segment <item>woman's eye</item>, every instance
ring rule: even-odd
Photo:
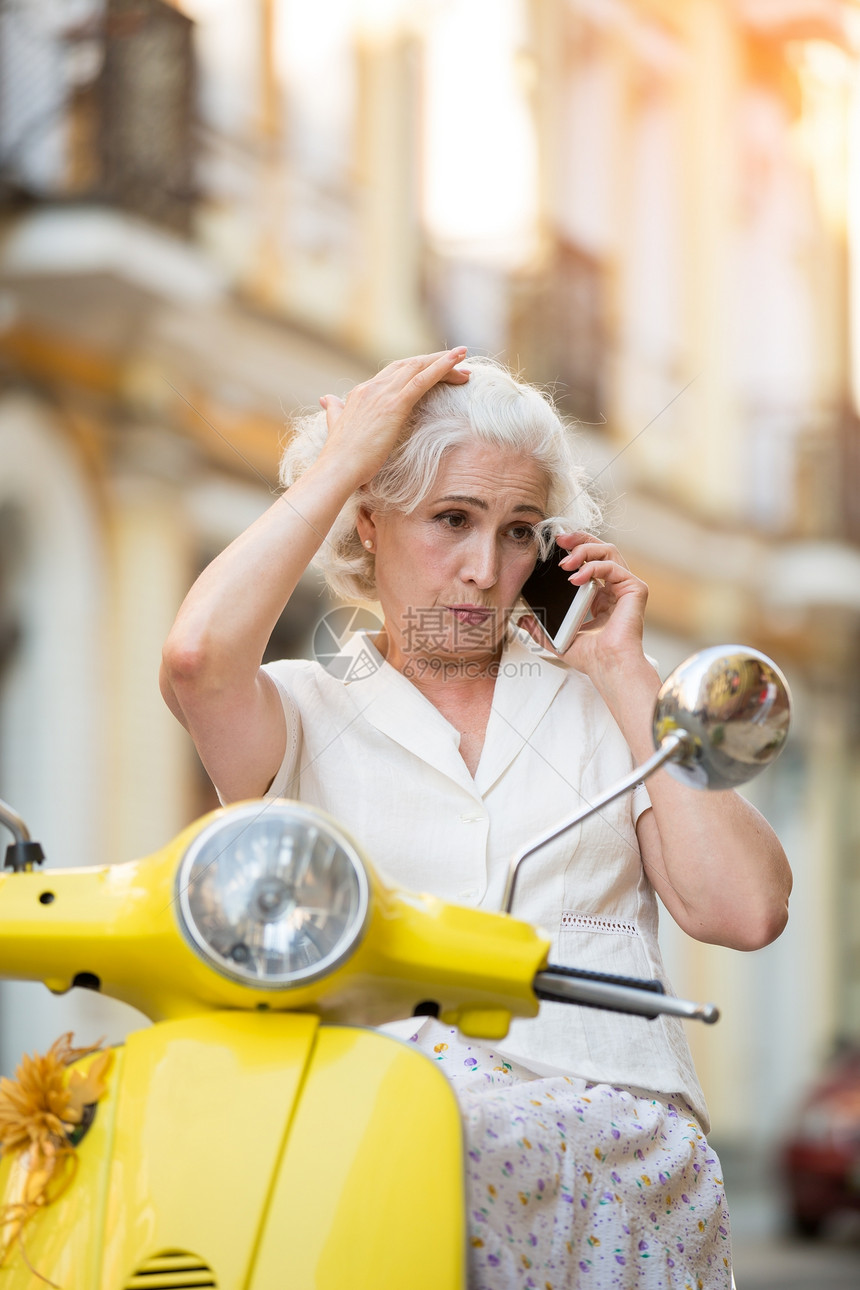
[[[448,527],[456,529],[463,527],[466,523],[466,517],[460,513],[443,513],[436,518]]]
[[[536,535],[533,526],[529,525],[514,525],[509,530],[509,534],[514,541],[527,544],[535,540]]]

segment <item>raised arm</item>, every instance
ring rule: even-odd
[[[317,461],[252,525],[204,570],[184,601],[164,647],[160,681],[163,698],[191,735],[205,768],[226,801],[259,796],[267,790],[281,762],[286,740],[283,710],[274,686],[260,666],[264,651],[276,623],[307,566],[351,494],[375,475],[390,453],[415,402],[439,381],[465,382],[469,375],[454,368],[465,357],[464,349],[396,361],[350,392],[345,403],[331,394],[320,399],[328,420],[328,439]]]
[[[774,832],[760,814],[735,791],[696,791],[658,770],[647,782],[652,809],[641,814],[637,827],[643,866],[668,910],[685,931],[698,940],[744,950],[758,949],[775,939],[785,927],[792,879],[786,856]],[[584,533],[558,539],[571,553],[563,563],[577,584],[597,577],[604,585],[594,604],[595,621],[581,631],[564,657],[567,662],[590,677],[618,723],[638,764],[653,754],[652,714],[661,679],[642,651],[642,643],[647,587],[630,572],[616,548]]]

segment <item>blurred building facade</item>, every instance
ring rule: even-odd
[[[269,503],[288,414],[351,385],[394,356],[460,342],[494,354],[555,389],[564,409],[581,421],[582,450],[606,499],[610,532],[652,588],[650,648],[666,671],[699,645],[739,639],[771,653],[787,672],[797,700],[797,733],[781,761],[750,792],[783,837],[798,877],[789,932],[774,946],[751,958],[686,941],[664,921],[666,951],[679,992],[718,998],[726,1019],[711,1033],[691,1036],[720,1136],[765,1142],[836,1035],[860,1035],[860,449],[857,426],[860,146],[857,8],[839,0],[437,0],[332,0],[314,7],[287,0],[0,0],[0,797],[16,804],[56,864],[122,861],[160,846],[212,800],[187,740],[160,703],[156,677],[161,645],[184,592],[201,566]],[[1,1062],[73,1025],[84,1033],[124,1022],[81,993],[46,1002],[37,986],[2,988]],[[310,580],[272,648],[301,652],[324,602]]]

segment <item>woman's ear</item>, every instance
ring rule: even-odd
[[[356,529],[363,546],[370,551],[374,551],[376,547],[376,527],[371,513],[361,506],[356,517]]]

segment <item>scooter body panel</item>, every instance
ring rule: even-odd
[[[318,1020],[305,1014],[284,1016],[226,1013],[154,1026],[129,1037],[119,1092],[109,1194],[107,1200],[102,1271],[102,1290],[125,1290],[148,1263],[170,1251],[196,1256],[212,1272],[216,1286],[229,1290],[247,1285],[260,1225],[318,1029]]]
[[[7,1290],[30,1290],[38,1283],[26,1263],[63,1290],[131,1290],[145,1271],[147,1286],[218,1286],[220,1290],[243,1290],[248,1281],[260,1227],[319,1024],[317,1017],[223,1013],[158,1025],[133,1033],[117,1052],[108,1090],[97,1105],[95,1120],[78,1147],[78,1169],[63,1195],[28,1221],[23,1230],[24,1257],[20,1248],[10,1253],[3,1277]],[[211,1282],[179,1269],[159,1279],[152,1269],[166,1252],[193,1258],[214,1273]],[[0,1173],[0,1206],[16,1200],[20,1163],[5,1162]]]
[[[39,1283],[32,1269],[64,1290],[124,1290],[212,1286],[222,1290],[271,1290],[275,1286],[349,1290],[359,1286],[463,1286],[462,1132],[456,1102],[446,1078],[423,1055],[373,1031],[323,1027],[312,1015],[222,1013],[160,1024],[134,1033],[118,1051],[93,1123],[77,1149],[78,1168],[64,1193],[30,1220],[23,1230],[24,1249],[11,1250],[2,1276],[7,1290],[31,1290]],[[18,1159],[0,1162],[0,1207],[20,1198],[24,1172]],[[422,1251],[421,1267],[412,1269],[416,1249]]]
[[[445,1076],[422,1054],[373,1031],[324,1026],[318,1034],[303,1093],[288,1139],[249,1290],[269,1290],[284,1283],[294,1290],[403,1290],[458,1290],[465,1285],[465,1204],[462,1124],[455,1096]]]

